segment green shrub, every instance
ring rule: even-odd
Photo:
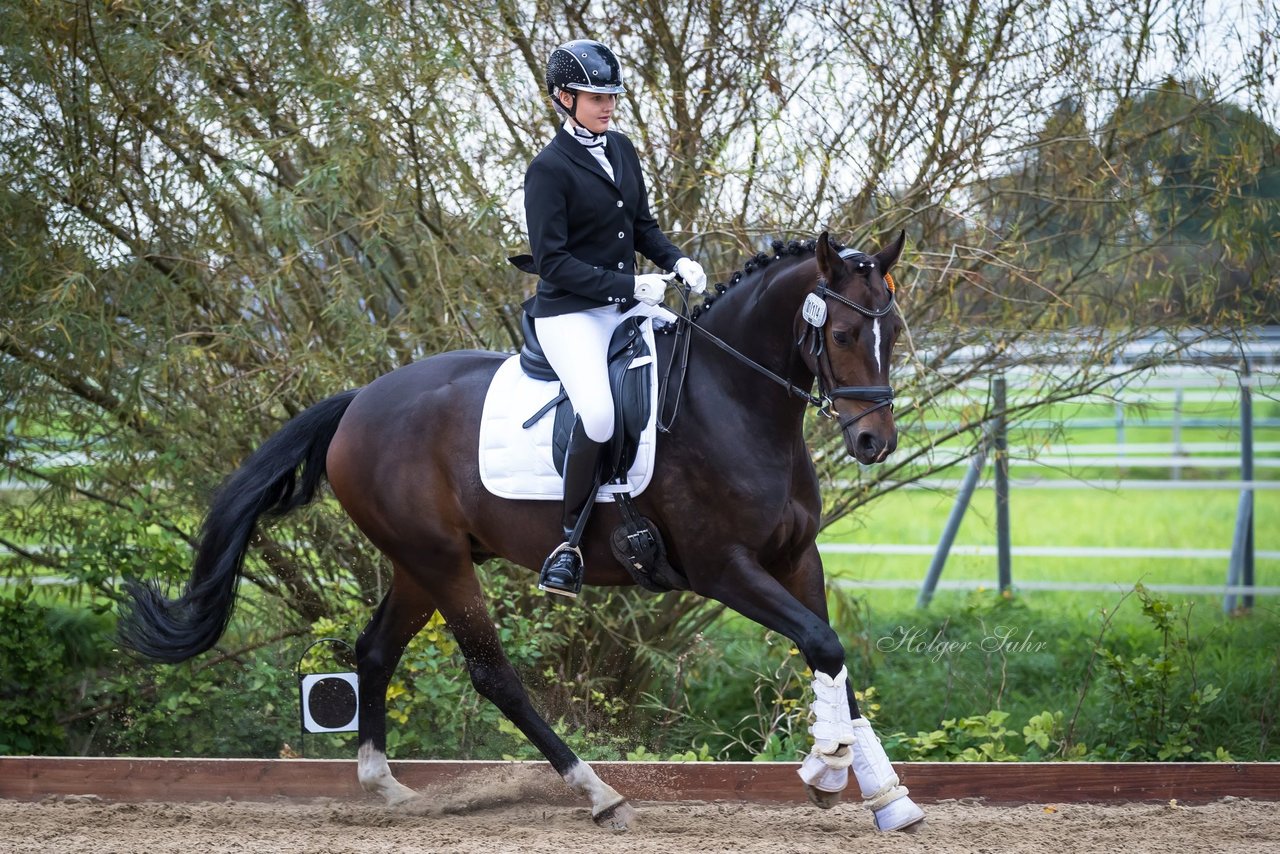
[[[1175,607],[1140,586],[1134,589],[1158,642],[1153,650],[1145,644],[1127,653],[1117,648],[1104,648],[1099,651],[1106,668],[1102,685],[1113,714],[1102,719],[1098,727],[1103,743],[1095,752],[1096,758],[1165,761],[1193,759],[1218,760],[1231,757],[1205,723],[1222,696],[1221,689],[1197,674],[1195,649],[1191,641],[1190,607]]]
[[[62,722],[83,698],[86,675],[110,646],[110,619],[92,610],[44,605],[36,600],[31,582],[12,587],[11,595],[0,595],[0,754],[56,754],[68,752],[67,730]]]
[[[623,759],[627,754],[702,759],[707,743],[662,737],[642,699],[659,685],[670,686],[676,677],[700,627],[712,617],[719,606],[679,594],[655,596],[634,590],[585,590],[578,604],[562,605],[536,590],[529,575],[500,561],[482,568],[482,576],[500,641],[536,706],[558,734],[584,759]],[[463,657],[438,612],[406,648],[388,689],[387,753],[397,758],[534,759],[542,757],[511,722],[472,688]],[[312,627],[312,637],[335,636],[354,639],[364,614],[343,620],[323,620]],[[351,738],[328,736],[314,739],[314,750],[327,755],[351,755]]]
[[[1172,606],[1139,588],[1120,608],[1090,615],[1034,607],[1019,598],[980,592],[950,611],[872,613],[858,596],[833,590],[831,614],[845,646],[860,704],[896,760],[1123,759],[1277,759],[1272,732],[1279,695],[1280,623],[1264,612],[1233,618]],[[529,576],[497,566],[485,570],[498,632],[538,709],[584,759],[796,760],[809,749],[808,713],[811,673],[791,641],[734,615],[723,615],[692,598],[590,590],[578,605],[555,605],[533,591]],[[270,757],[299,751],[296,658],[316,637],[337,636],[353,643],[371,610],[353,599],[347,611],[287,640],[237,620],[220,648],[182,666],[144,666],[112,651],[112,622],[101,606],[42,606],[28,584],[0,599],[0,750],[10,752]],[[473,689],[453,639],[437,614],[406,650],[388,693],[388,746],[396,758],[538,759],[534,747]],[[354,735],[307,736],[306,756],[353,756]],[[347,669],[329,647],[316,647],[304,670]]]
[[[108,755],[235,757],[276,757],[299,736],[299,714],[293,664],[278,644],[224,659],[217,651],[178,665],[139,665],[111,674],[100,682],[100,702],[109,708],[95,720],[97,730],[93,752]]]
[[[1071,759],[1274,759],[1280,756],[1270,737],[1280,692],[1280,624],[1265,612],[1231,619],[1203,611],[1193,620],[1189,602],[1175,609],[1139,587],[1129,599],[1100,613],[1082,615],[1065,608],[1037,608],[1018,597],[979,591],[957,608],[870,614],[843,601],[840,612],[866,615],[837,625],[847,649],[852,684],[867,687],[859,698],[894,760],[985,761]],[[687,682],[679,705],[657,709],[677,719],[669,729],[685,740],[708,739],[719,759],[793,760],[808,750],[807,718],[810,674],[790,643],[739,618],[720,622],[709,634],[710,655],[696,665],[698,678]]]

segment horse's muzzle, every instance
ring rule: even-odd
[[[868,465],[882,462],[897,449],[897,431],[891,417],[884,426],[872,424],[858,425],[844,434],[847,451],[861,464]]]

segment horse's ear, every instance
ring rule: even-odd
[[[882,275],[889,272],[892,266],[897,262],[905,243],[905,230],[901,230],[896,240],[891,245],[880,250],[876,255],[878,267]]]
[[[819,274],[830,283],[832,280],[832,271],[840,261],[838,254],[830,243],[828,231],[824,231],[818,238],[816,248],[816,255]]]

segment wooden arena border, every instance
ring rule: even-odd
[[[0,798],[30,801],[59,796],[94,795],[106,801],[179,801],[303,799],[321,797],[356,799],[366,797],[357,784],[354,760],[307,760],[0,757]],[[922,802],[978,797],[991,804],[1169,801],[1207,803],[1228,796],[1280,801],[1280,763],[906,763],[895,764],[913,796]],[[634,801],[736,801],[771,804],[806,804],[794,763],[752,763],[592,762],[599,776]],[[518,775],[522,793],[547,803],[572,804],[581,802],[544,762],[495,762],[407,761],[390,763],[399,780],[417,789],[490,783]]]

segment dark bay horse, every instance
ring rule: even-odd
[[[775,255],[759,255],[693,324],[686,385],[678,416],[659,444],[653,481],[636,500],[637,510],[655,522],[667,546],[669,562],[687,576],[690,588],[791,639],[815,673],[815,748],[800,772],[811,798],[824,807],[836,803],[851,766],[882,830],[908,825],[924,817],[899,784],[853,697],[840,640],[828,623],[822,563],[815,543],[821,512],[819,485],[801,430],[807,405],[821,402],[841,423],[848,452],[862,463],[880,462],[897,445],[888,379],[891,352],[902,323],[894,312],[890,270],[902,250],[903,235],[875,255],[839,251],[824,232],[817,241],[774,245]],[[395,567],[392,585],[356,644],[360,694],[358,775],[362,785],[394,804],[416,795],[392,777],[385,755],[385,694],[391,675],[409,641],[438,609],[456,639],[475,688],[519,728],[570,786],[589,798],[598,824],[625,829],[633,814],[624,797],[600,780],[539,716],[502,648],[473,564],[497,556],[534,569],[561,538],[558,502],[498,499],[482,486],[477,464],[479,422],[487,386],[506,354],[460,350],[430,357],[315,405],[270,437],[221,487],[205,520],[192,574],[180,599],[168,601],[155,583],[130,583],[120,634],[125,646],[156,660],[179,662],[211,648],[227,626],[248,542],[259,518],[281,515],[311,500],[324,475],[347,513]],[[582,544],[588,585],[629,585],[633,579],[612,556],[607,536],[620,521],[616,505],[599,506]],[[668,364],[676,336],[659,336],[658,364]],[[816,378],[821,397],[809,396]]]

